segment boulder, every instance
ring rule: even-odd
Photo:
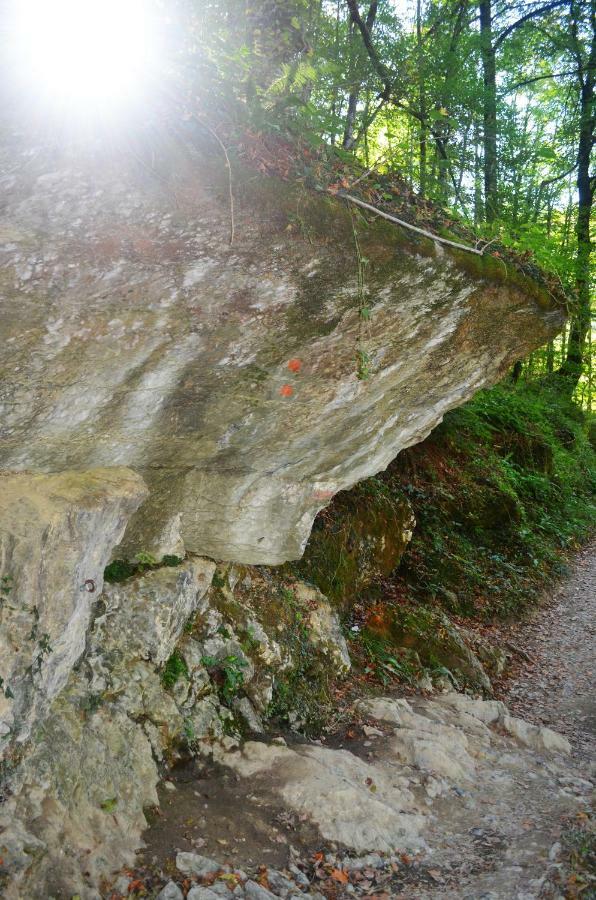
[[[302,577],[314,583],[337,606],[347,610],[356,599],[375,593],[375,583],[381,578],[389,576],[398,565],[411,538],[416,523],[410,504],[405,496],[397,496],[378,480],[372,479],[336,496],[323,514],[317,517],[303,556],[293,567]]]
[[[566,316],[547,292],[501,261],[439,246],[378,219],[357,218],[360,253],[368,259],[364,289],[360,289],[351,214],[342,200],[247,171],[234,162],[235,238],[231,245],[227,172],[219,156],[163,137],[147,166],[134,154],[81,144],[61,149],[7,123],[0,148],[0,176],[2,180],[0,370],[3,374],[0,466],[13,471],[47,472],[128,465],[144,477],[151,494],[126,531],[127,553],[182,554],[182,549],[219,560],[274,564],[301,557],[316,513],[338,492],[385,468],[400,450],[424,438],[447,412],[502,376],[513,362],[554,337]],[[365,321],[360,313],[364,301],[369,311]]]
[[[446,677],[454,682],[488,694],[492,691],[491,683],[480,660],[466,641],[466,634],[439,609],[420,605],[408,605],[401,607],[387,607],[382,604],[369,610],[366,628],[367,632],[387,642],[394,648],[400,648],[409,653],[415,653],[421,663],[437,676]]]

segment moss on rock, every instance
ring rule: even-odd
[[[336,496],[331,504],[317,519],[302,559],[291,567],[301,576],[314,584],[342,611],[346,612],[359,597],[378,593],[376,586],[380,578],[388,576],[397,566],[411,537],[415,522],[411,507],[405,496],[391,493],[383,482],[376,478],[372,478],[350,490]]]

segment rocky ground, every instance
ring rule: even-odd
[[[511,712],[500,702],[475,700],[453,693],[402,699],[393,696],[360,702],[352,710],[353,721],[338,734],[320,741],[306,741],[295,735],[262,735],[241,743],[231,738],[167,775],[160,789],[160,807],[145,837],[146,845],[135,870],[123,873],[104,896],[159,896],[160,900],[214,900],[218,896],[266,900],[271,897],[366,898],[498,900],[594,896],[595,881],[590,872],[590,800],[595,776],[593,674],[596,669],[593,628],[596,599],[596,557],[594,545],[579,556],[571,575],[550,604],[529,620],[501,635],[513,645],[518,663],[508,684],[500,686]]]

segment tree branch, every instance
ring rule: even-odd
[[[367,24],[363,21],[359,11],[357,0],[346,0],[352,22],[356,25],[360,32],[366,49],[374,69],[381,80],[383,84],[383,90],[382,97],[389,100],[392,90],[392,78],[391,74],[380,58],[373,43]]]
[[[419,234],[434,241],[481,256],[484,254],[484,247],[482,250],[441,237],[417,226],[413,225],[351,195],[343,192],[339,192],[334,195],[340,197],[387,220]]]
[[[499,95],[500,97],[506,96],[519,88],[539,81],[575,75],[578,75],[578,70],[569,71],[558,73],[551,73],[544,75],[536,76],[520,81],[508,88]]]
[[[578,166],[577,160],[569,169],[557,176],[544,180],[540,184],[540,189],[554,183],[563,179],[576,170]]]
[[[531,11],[521,18],[504,29],[496,39],[493,46],[493,50],[496,51],[506,38],[514,31],[526,22],[544,13],[549,12],[556,8],[569,4],[571,0],[551,0],[553,1],[537,9]]]

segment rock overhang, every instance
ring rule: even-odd
[[[156,174],[130,156],[115,159],[59,158],[15,144],[0,151],[5,204],[2,227],[2,418],[0,466],[15,471],[53,472],[126,465],[141,474],[151,493],[127,529],[123,552],[181,553],[184,549],[213,558],[249,563],[277,564],[301,556],[315,515],[335,493],[385,468],[400,450],[424,438],[447,411],[502,376],[513,361],[549,339],[562,327],[565,312],[539,287],[497,260],[474,257],[407,235],[398,228],[353,214],[342,201],[236,167],[235,174],[235,240],[231,246],[226,174],[220,159],[175,148],[175,171]],[[369,377],[359,379],[358,353],[365,352]],[[363,288],[358,285],[358,256],[365,258]]]

